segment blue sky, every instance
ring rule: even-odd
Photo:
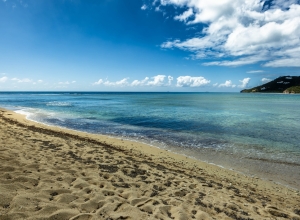
[[[69,90],[78,91],[218,91],[237,92],[244,88],[256,86],[282,75],[300,75],[300,0],[275,0],[271,1],[249,0],[209,0],[103,0],[99,1],[83,0],[0,0],[0,91],[64,91]]]

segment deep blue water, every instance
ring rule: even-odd
[[[28,115],[28,119],[48,124],[55,125],[88,132],[105,134],[143,141],[160,147],[173,149],[182,152],[199,149],[199,155],[203,149],[216,151],[244,157],[271,160],[277,162],[300,164],[300,95],[264,94],[215,93],[99,93],[79,92],[75,93],[55,92],[6,92],[0,94],[0,106]]]

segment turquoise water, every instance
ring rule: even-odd
[[[274,164],[300,168],[300,95],[268,94],[213,93],[100,93],[18,92],[8,93],[0,93],[0,106],[28,115],[28,119],[48,124],[94,133],[104,134],[141,141],[210,162],[220,165],[237,169],[241,166],[235,162],[240,159],[249,172],[257,172],[258,168],[252,171],[246,163],[252,160]]]

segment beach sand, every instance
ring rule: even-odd
[[[280,219],[287,219],[300,220],[300,192],[272,182],[251,177],[202,162],[137,142],[90,134],[43,125],[26,120],[24,116],[15,113],[0,108],[0,220],[35,219],[71,219],[75,220],[92,219],[144,219]]]

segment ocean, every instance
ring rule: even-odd
[[[252,176],[256,176],[267,179],[300,189],[300,95],[270,94],[218,93],[170,93],[104,92],[0,92],[0,106],[26,115],[28,119],[45,124],[68,128],[91,133],[96,133],[143,142],[158,147],[237,171]]]

